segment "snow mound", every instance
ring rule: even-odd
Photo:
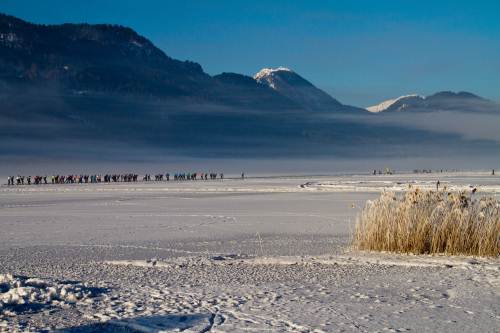
[[[15,312],[17,306],[25,306],[56,305],[61,306],[73,304],[83,301],[92,296],[92,294],[88,287],[82,284],[69,284],[55,283],[35,278],[30,278],[15,276],[11,274],[0,274],[0,312],[5,309],[14,310]]]
[[[366,108],[369,112],[378,113],[386,110],[390,107],[395,103],[403,99],[414,97],[418,97],[423,98],[423,97],[417,94],[410,94],[408,95],[400,96],[400,97],[393,99],[387,100],[377,105],[371,106]]]

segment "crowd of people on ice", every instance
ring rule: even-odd
[[[63,175],[41,176],[9,176],[7,179],[7,186],[22,185],[58,184],[108,183],[125,182],[137,182],[139,179],[139,175],[130,173],[128,174],[107,174],[103,175],[99,174],[89,175]],[[154,175],[154,181],[168,181],[209,180],[224,179],[224,173],[204,173],[194,172],[192,173],[176,173],[171,175],[170,173]],[[142,177],[142,181],[152,181],[151,174],[147,174]],[[244,173],[242,173],[240,178],[244,179]]]

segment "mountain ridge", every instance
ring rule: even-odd
[[[367,107],[366,110],[373,113],[400,112],[404,111],[419,112],[450,111],[448,110],[467,112],[500,112],[500,105],[491,101],[469,92],[463,91],[456,92],[450,91],[440,91],[431,95],[425,96],[414,94],[405,95],[384,101],[376,105]]]
[[[61,93],[91,94],[96,93],[106,93],[167,99],[176,98],[188,98],[197,103],[221,104],[234,107],[266,109],[279,111],[296,110],[330,111],[323,106],[305,104],[294,98],[245,75],[223,73],[211,76],[205,72],[200,64],[190,61],[182,61],[172,58],[146,38],[140,35],[130,28],[119,25],[104,24],[68,23],[57,25],[33,24],[8,15],[0,14],[0,79],[4,84],[17,85],[50,85],[57,86]],[[309,89],[317,94],[316,88],[308,81],[300,77],[302,81],[295,81],[294,90]],[[340,103],[331,103],[329,110],[334,111],[342,106]],[[336,101],[326,93],[322,92],[324,100]],[[304,91],[301,95],[307,95],[310,91]]]
[[[306,109],[321,110],[336,110],[344,108],[345,106],[325,92],[321,90],[292,70],[286,67],[279,67],[275,68],[264,68],[254,75],[254,79],[258,82],[266,85],[300,105]]]

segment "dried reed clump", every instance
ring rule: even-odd
[[[472,198],[473,194],[468,194],[464,192],[454,193],[443,191],[424,191],[417,189],[413,189],[400,196],[390,192],[383,193],[380,198],[374,201],[368,201],[357,221],[353,242],[354,247],[361,250],[387,251],[418,254],[441,253],[454,255],[500,256],[500,202],[491,197],[484,197]]]

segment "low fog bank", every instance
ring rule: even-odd
[[[337,114],[328,114],[320,115],[325,121],[336,122],[349,122],[361,125],[367,125],[373,128],[383,128],[388,129],[386,136],[389,138],[395,134],[389,129],[397,130],[404,128],[410,133],[416,131],[423,133],[427,136],[431,133],[439,135],[443,137],[450,135],[462,140],[469,141],[488,141],[500,144],[500,105],[497,112],[490,112],[451,110],[417,111],[412,110],[396,112],[384,112],[376,114],[363,114],[359,115]],[[421,139],[426,140],[423,136]]]
[[[59,95],[50,89],[46,91],[27,91],[20,97],[18,91],[0,95],[0,102],[4,103],[0,113],[0,175],[31,174],[128,172],[147,173],[185,171],[214,171],[237,175],[244,171],[251,174],[317,174],[369,172],[374,169],[392,168],[398,170],[429,169],[485,169],[500,168],[500,114],[449,111],[379,114],[357,114],[322,112],[292,112],[265,110],[252,110],[214,105],[201,105],[188,101],[165,101],[108,95]]]
[[[431,112],[414,114],[406,114],[400,113],[385,115],[370,120],[374,124],[380,125],[381,124],[397,126],[401,126],[440,133],[446,133],[458,135],[465,140],[488,140],[500,143],[500,111],[498,114],[488,113],[472,113],[448,111]]]
[[[5,183],[4,178],[10,175],[92,174],[119,173],[137,173],[141,175],[146,174],[186,172],[223,172],[226,177],[239,177],[243,171],[249,177],[352,174],[368,174],[375,170],[383,170],[389,168],[399,173],[411,172],[416,169],[475,171],[490,171],[494,169],[500,170],[500,156],[496,155],[484,156],[436,156],[432,157],[348,158],[325,157],[321,158],[201,158],[155,153],[151,155],[135,155],[125,159],[71,158],[49,159],[39,156],[20,158],[0,159],[0,174],[3,178],[0,183]]]

